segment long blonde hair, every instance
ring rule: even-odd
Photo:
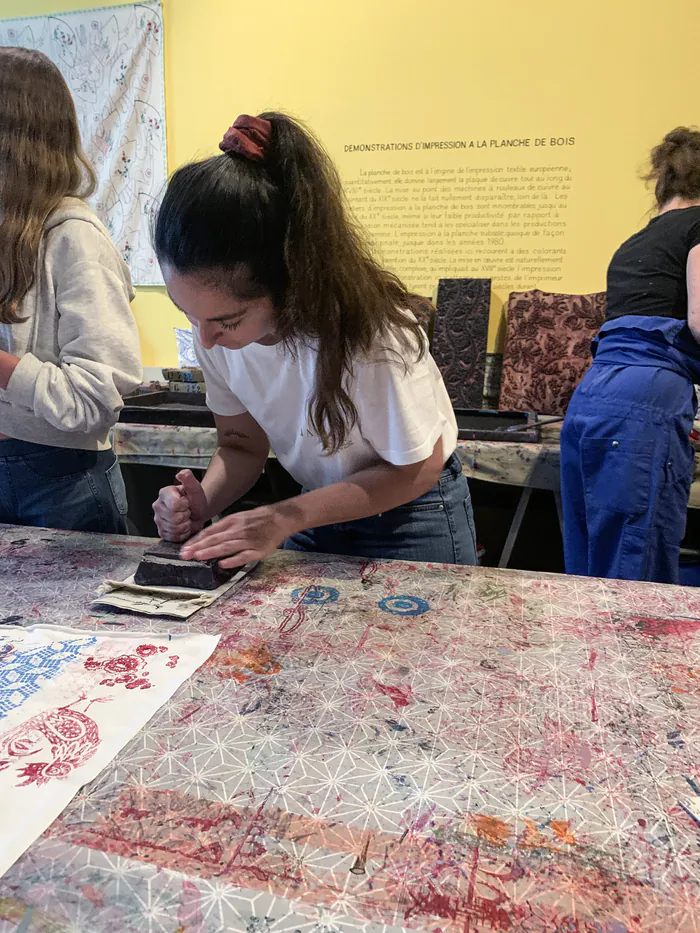
[[[22,48],[0,47],[0,323],[13,324],[20,322],[19,305],[34,283],[37,259],[46,220],[63,198],[69,196],[88,197],[96,187],[95,173],[83,153],[74,103],[67,85],[58,68],[42,53]]]

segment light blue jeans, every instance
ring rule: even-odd
[[[471,500],[467,480],[463,474],[459,458],[454,453],[446,465],[438,482],[428,493],[412,502],[376,516],[349,522],[320,527],[298,533],[285,542],[284,549],[366,557],[372,559],[385,559],[471,565],[477,564],[476,538]]]

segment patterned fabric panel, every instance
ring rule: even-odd
[[[583,295],[567,295],[534,290],[510,293],[499,407],[503,410],[521,410],[553,415],[565,415],[572,394],[591,362],[590,342],[604,322],[606,306],[606,292]]]
[[[490,305],[491,279],[441,279],[439,283],[432,353],[441,371],[453,406],[460,408],[482,408],[486,362],[486,352]]]

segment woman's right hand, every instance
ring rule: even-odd
[[[175,475],[180,485],[168,486],[161,489],[157,499],[153,504],[154,518],[160,536],[163,540],[175,542],[184,542],[202,529],[207,518],[208,503],[202,486],[190,470],[184,470]]]

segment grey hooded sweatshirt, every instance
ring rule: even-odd
[[[109,448],[108,434],[123,406],[122,397],[137,388],[143,376],[138,332],[130,307],[134,294],[128,270],[105,228],[83,200],[67,197],[47,220],[38,258],[36,281],[18,309],[25,322],[9,326],[0,324],[0,347],[21,358],[5,390],[0,390],[0,434],[19,440],[65,448],[96,450]]]

